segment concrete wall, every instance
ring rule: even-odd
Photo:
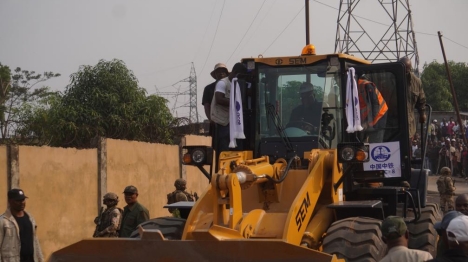
[[[19,146],[19,187],[24,190],[25,194],[29,197],[26,202],[26,211],[30,212],[35,217],[38,226],[37,231],[41,246],[46,258],[54,251],[85,238],[92,236],[95,227],[93,221],[96,216],[97,204],[97,181],[96,177],[97,167],[96,149],[79,150],[71,148],[67,149],[61,148],[41,147]]]
[[[6,197],[8,189],[8,177],[7,156],[7,147],[2,145],[1,147],[0,145],[0,214],[4,212],[6,210],[7,206],[7,201]]]
[[[139,191],[138,201],[145,206],[149,210],[151,218],[170,215],[167,209],[162,208],[167,202],[166,194],[172,191],[171,186],[180,175],[179,162],[179,147],[172,145],[154,144],[131,141],[113,140],[108,138],[107,143],[107,188],[108,192],[114,192],[118,194],[120,199],[119,206],[122,207],[126,205],[122,193],[125,187],[129,185],[135,185]]]
[[[163,207],[167,200],[166,195],[174,190],[174,181],[181,176],[187,180],[188,191],[197,192],[200,196],[209,184],[207,179],[196,167],[186,166],[181,170],[180,158],[180,146],[107,139],[101,139],[99,149],[78,150],[73,148],[62,148],[19,146],[12,146],[10,151],[6,146],[0,146],[0,213],[7,208],[7,189],[18,187],[23,189],[28,197],[25,209],[36,218],[40,243],[46,259],[55,251],[85,238],[90,238],[94,232],[95,226],[93,222],[102,203],[102,196],[108,192],[115,192],[120,198],[119,206],[124,208],[125,204],[122,192],[127,185],[135,185],[139,191],[139,201],[149,209],[151,218],[171,215]],[[211,145],[211,137],[189,136],[182,140],[184,145]]]

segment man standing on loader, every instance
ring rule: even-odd
[[[406,74],[408,87],[407,104],[408,121],[410,141],[416,133],[415,112],[415,107],[419,113],[419,123],[425,123],[426,119],[425,108],[426,103],[426,99],[424,91],[422,87],[422,82],[413,72],[411,60],[407,57],[402,57],[399,61],[405,64],[406,68]]]
[[[379,143],[383,141],[386,123],[388,107],[386,102],[375,84],[367,79],[363,74],[358,80],[358,84],[359,102],[361,114],[361,126],[363,127],[364,141],[371,143]]]
[[[447,167],[443,167],[441,170],[441,175],[438,179],[437,182],[437,186],[440,196],[440,206],[442,211],[444,212],[446,211],[445,207],[447,204],[447,211],[451,211],[454,210],[454,204],[453,197],[455,189],[453,180],[451,176],[451,170]]]
[[[96,217],[94,221],[96,225],[96,229],[93,237],[118,237],[118,231],[120,228],[120,226],[123,210],[117,207],[116,207],[119,201],[117,194],[110,192],[105,194],[103,198],[103,204],[107,206],[106,210],[100,213],[99,217]]]
[[[215,91],[211,105],[210,114],[210,120],[216,123],[216,136],[214,148],[218,157],[221,151],[229,151],[230,136],[229,115],[230,99],[231,85],[231,81],[239,75],[237,74],[244,74],[247,70],[245,66],[241,63],[236,63],[227,77],[220,79],[216,84]]]

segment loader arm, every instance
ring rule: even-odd
[[[251,154],[243,152],[224,152],[220,159],[230,159],[226,163],[234,161],[236,167],[229,173],[224,172],[229,168],[222,168],[218,174],[213,175],[210,185],[207,190],[195,204],[187,220],[182,240],[217,240],[221,241],[237,239],[249,242],[253,240],[280,241],[294,245],[300,246],[311,242],[318,243],[328,227],[333,221],[332,210],[323,207],[330,203],[335,203],[342,200],[342,187],[334,187],[342,175],[341,168],[337,161],[336,150],[312,150],[307,157],[310,163],[308,169],[291,169],[282,183],[272,183],[272,181],[285,175],[283,170],[287,170],[286,161],[278,161],[271,165],[267,156],[256,159],[247,159]],[[317,220],[312,220],[315,214],[319,214]],[[227,166],[221,163],[220,167]]]

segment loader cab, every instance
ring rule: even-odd
[[[255,156],[268,155],[272,162],[280,158],[288,158],[292,155],[297,155],[302,158],[304,166],[308,165],[304,154],[314,148],[326,149],[331,148],[336,148],[343,138],[338,134],[343,124],[340,120],[343,116],[342,107],[343,101],[341,87],[342,73],[338,59],[331,60],[326,56],[300,56],[302,57],[260,58],[243,61],[248,68],[249,74],[246,81],[250,81],[248,91],[250,95],[247,99],[248,104],[244,107],[245,119],[248,124],[248,148],[254,151]]]
[[[349,142],[377,142],[382,143],[392,142],[397,143],[400,150],[397,163],[404,168],[409,167],[408,143],[409,139],[406,117],[406,104],[399,101],[406,101],[406,84],[403,64],[397,63],[370,65],[368,61],[343,54],[317,55],[291,57],[243,59],[249,73],[242,78],[245,82],[243,105],[247,140],[245,144],[245,149],[252,150],[257,158],[267,154],[272,162],[280,158],[288,158],[295,154],[301,158],[303,164],[307,166],[307,154],[312,149],[336,149],[340,143]],[[347,133],[348,124],[346,113],[348,72],[349,68],[354,68],[356,82],[360,76],[374,82],[381,92],[389,108],[386,114],[386,122],[376,130],[369,128],[359,132]],[[372,134],[378,131],[383,135],[379,141],[372,140]],[[401,176],[402,172],[397,171],[387,174],[388,178]]]
[[[295,155],[300,156],[302,168],[306,169],[308,165],[308,153],[313,149],[340,149],[340,145],[351,143],[365,144],[368,150],[367,161],[343,163],[344,175],[341,181],[346,199],[355,200],[382,199],[384,203],[390,203],[385,209],[385,215],[395,214],[402,181],[408,181],[415,190],[415,202],[424,201],[427,183],[425,179],[419,180],[412,173],[410,158],[408,119],[406,104],[408,90],[406,85],[405,66],[401,63],[369,64],[368,61],[344,54],[290,57],[243,59],[249,73],[242,77],[245,82],[243,94],[245,132],[247,138],[244,149],[252,150],[255,157],[268,155],[271,163],[281,158],[289,159]],[[359,106],[347,112],[347,102],[351,108],[351,100],[358,99],[359,94],[351,97],[348,78],[351,67],[354,71],[355,86],[362,80],[372,82],[383,98],[388,108],[385,114],[385,121],[372,127],[366,126],[360,131],[349,131],[349,119],[354,115],[362,113]],[[305,82],[311,87],[314,99],[311,106],[305,106],[302,94],[305,90],[301,88]],[[386,192],[384,187],[378,192],[366,186],[372,183],[380,183],[389,188]]]

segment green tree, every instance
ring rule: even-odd
[[[447,75],[445,65],[434,61],[424,65],[422,74],[421,75],[421,79],[427,100],[427,103],[431,105],[434,111],[450,111],[454,110],[453,99]],[[468,68],[466,63],[456,63],[450,60],[449,67],[451,73],[453,84],[457,97],[458,104],[461,111],[468,111]]]
[[[138,86],[138,82],[132,71],[127,68],[123,61],[115,59],[111,61],[100,60],[96,66],[81,66],[78,72],[71,75],[71,81],[62,95],[55,97],[50,97],[46,103],[50,104],[50,109],[45,108],[36,111],[32,118],[31,125],[27,128],[43,141],[50,141],[49,145],[58,146],[85,148],[93,147],[96,140],[100,136],[117,139],[125,139],[152,142],[171,143],[173,131],[168,127],[173,118],[166,105],[167,100],[157,96],[146,96],[146,91]]]
[[[48,87],[35,88],[36,85],[52,78],[60,76],[61,75],[51,72],[45,72],[42,74],[37,74],[33,71],[23,70],[19,67],[14,70],[13,75],[9,67],[0,64],[0,86],[1,90],[0,97],[0,133],[3,143],[24,143],[24,137],[18,132],[22,127],[26,125],[25,110],[34,106],[38,101],[51,94]]]
[[[0,63],[0,127],[4,127],[3,126],[5,122],[5,109],[6,111],[5,103],[7,99],[8,96],[7,96],[11,86],[11,72],[9,67],[5,66]],[[3,139],[5,137],[2,131],[1,134]],[[3,128],[0,129],[3,131]]]

